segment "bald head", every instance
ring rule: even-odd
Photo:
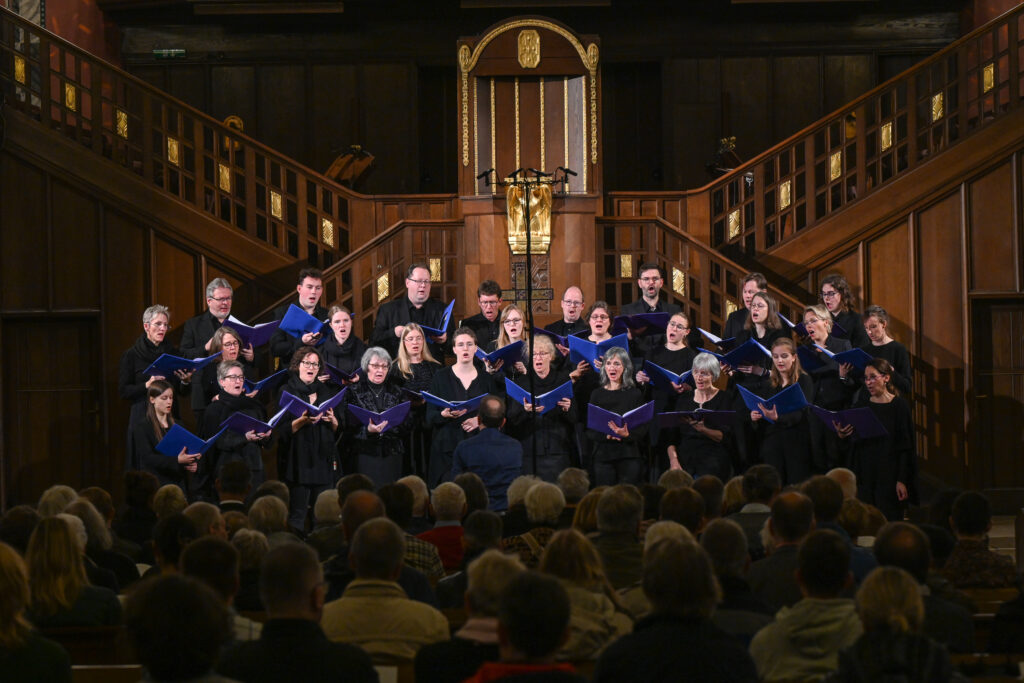
[[[342,527],[346,539],[351,542],[357,529],[365,522],[371,519],[385,516],[385,508],[382,500],[375,493],[364,490],[356,490],[347,496],[341,512]]]
[[[921,584],[925,583],[931,562],[931,555],[929,539],[919,527],[903,522],[889,522],[877,534],[873,550],[880,566],[895,566],[907,571]]]
[[[843,500],[856,499],[857,495],[857,482],[855,473],[847,468],[834,468],[824,475],[839,484],[843,492]]]

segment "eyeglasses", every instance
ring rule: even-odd
[[[170,329],[170,324],[167,322],[150,322],[145,325],[157,328],[163,328]]]
[[[501,301],[492,301],[480,300],[478,302],[480,307],[495,307],[500,305]]]
[[[429,285],[430,281],[429,279],[417,279],[407,278],[407,282],[412,283],[419,286]]]
[[[562,301],[566,306],[573,307],[583,307],[583,301],[567,300],[563,299]]]
[[[237,341],[228,341],[221,344],[222,348],[238,348],[241,344]]]
[[[868,375],[870,374],[864,374],[864,382],[873,382],[881,380],[883,376],[876,374]]]
[[[321,364],[318,362],[307,361],[303,360],[304,361],[300,361],[300,365],[307,368],[318,368]]]
[[[550,352],[546,351],[534,351],[532,355],[534,356],[532,357],[541,357],[550,356],[551,354]]]
[[[386,370],[390,368],[389,364],[385,363],[369,363],[368,368],[373,369],[377,369]]]
[[[590,317],[591,320],[606,320],[610,319],[610,316],[606,314],[592,314]]]
[[[839,292],[834,290],[830,291],[822,291],[821,295],[823,299],[830,299],[839,296]]]
[[[223,303],[227,302],[232,301],[233,297],[230,295],[225,297],[208,297],[208,301],[214,301],[219,303]]]
[[[672,329],[686,330],[690,329],[689,326],[680,324],[678,323],[670,322],[667,326]]]
[[[504,324],[520,323],[522,322],[522,318],[509,318],[504,321],[506,323]]]
[[[233,381],[244,381],[244,375],[227,375],[222,379]]]
[[[764,310],[768,308],[767,304],[761,303],[752,303],[749,307],[749,309],[754,310]]]

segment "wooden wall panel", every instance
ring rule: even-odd
[[[153,261],[155,271],[152,276],[153,284],[153,292],[152,303],[159,303],[171,309],[172,338],[176,341],[180,338],[180,330],[185,320],[193,316],[197,298],[197,288],[195,278],[196,260],[194,255],[158,237],[153,242]]]
[[[185,65],[167,70],[167,85],[166,90],[175,97],[192,106],[202,111],[209,111],[209,105],[206,88],[207,84],[206,67],[202,65]]]
[[[101,305],[100,286],[100,270],[94,266],[100,263],[100,239],[98,203],[95,199],[61,182],[54,182],[52,186],[53,200],[52,234],[53,242],[53,308],[58,309],[99,309]]]
[[[540,107],[540,87],[539,80],[521,79],[519,81],[519,123],[521,158],[520,165],[525,168],[534,168],[544,170],[541,164]]]
[[[308,126],[314,144],[307,162],[315,169],[323,171],[348,146],[361,143],[357,136],[358,100],[356,69],[353,65],[326,65],[314,64],[311,70],[314,95],[310,99],[311,107],[308,115],[304,120],[304,126]]]
[[[36,168],[30,166],[7,154],[0,155],[0,178],[5,195],[0,204],[0,225],[5,226],[0,232],[0,272],[19,274],[17,277],[4,277],[4,285],[0,290],[0,311],[24,310],[46,310],[48,306],[48,288],[46,284],[49,280],[47,223],[46,218],[46,183],[44,175]],[[18,201],[10,200],[17,187]]]
[[[911,233],[908,221],[904,219],[866,244],[867,279],[863,294],[862,308],[872,304],[882,305],[887,311],[891,320],[888,330],[892,336],[909,348],[913,348],[913,331],[916,327],[913,316],[915,291]]]
[[[781,56],[772,59],[772,73],[773,135],[778,140],[782,140],[814,122],[820,115],[822,96],[819,76],[820,62],[818,56]]]
[[[409,193],[418,189],[418,174],[417,147],[414,138],[416,116],[415,87],[415,75],[408,64],[368,64],[363,67],[361,96],[363,120],[361,126],[365,139],[361,142],[376,158],[373,175],[387,180],[386,184],[390,192]]]
[[[833,262],[817,271],[816,283],[820,283],[824,278],[831,274],[837,273],[844,276],[848,282],[857,307],[862,307],[861,303],[863,295],[861,259],[859,250],[854,249],[838,257]],[[819,290],[815,290],[816,297]]]
[[[246,132],[259,138],[259,121],[257,99],[261,95],[256,88],[256,69],[251,66],[232,65],[228,66],[215,66],[210,68],[211,96],[209,114],[215,118],[222,121],[230,115],[239,115],[243,120]]]
[[[971,277],[971,291],[994,291],[1011,292],[1018,290],[1016,264],[1019,251],[1015,231],[1015,205],[1006,199],[1013,196],[1011,163],[1001,165],[969,183],[969,221]]]
[[[136,337],[142,333],[142,313],[151,303],[151,288],[146,276],[149,261],[144,233],[138,225],[120,213],[109,211],[105,213],[103,261],[107,266],[103,269],[104,285],[104,299],[103,303],[106,345],[104,350],[107,368],[116,368],[121,352],[133,343]],[[116,375],[113,380],[116,397]]]
[[[867,91],[878,82],[872,68],[872,57],[868,54],[857,54],[853,55],[831,55],[825,57],[823,73],[824,79],[824,115],[844,105]]]
[[[270,66],[260,66],[257,72],[256,91],[259,97],[259,117],[252,129],[258,131],[258,139],[289,157],[296,158],[303,156],[303,150],[308,147],[305,137],[307,130],[303,114],[306,110],[305,70],[302,65]],[[324,171],[326,166],[317,170]],[[247,129],[251,126],[247,121]]]
[[[766,58],[724,58],[721,63],[724,136],[737,136],[737,150],[741,158],[747,159],[757,155],[768,146],[765,142],[772,139],[771,119],[767,113],[772,107],[770,83],[770,61]]]

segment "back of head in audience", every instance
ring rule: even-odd
[[[244,500],[251,490],[252,473],[248,465],[241,461],[233,461],[222,466],[216,481],[216,487],[222,499]]]
[[[685,488],[692,487],[694,481],[692,476],[686,470],[678,469],[668,469],[659,478],[657,483],[668,491],[677,488]]]
[[[719,478],[712,475],[703,475],[695,480],[693,484],[694,490],[701,494],[705,504],[705,509],[704,516],[706,520],[710,520],[719,517],[721,514],[724,496],[724,484]]]
[[[22,647],[29,637],[32,627],[25,614],[30,602],[29,580],[27,567],[17,551],[7,544],[0,542],[0,649],[9,653]]]
[[[239,511],[228,511],[223,514],[228,540],[232,539],[236,533],[240,530],[249,528],[249,522],[246,514]]]
[[[602,494],[597,504],[597,528],[603,534],[611,534],[615,533],[637,535],[643,512],[643,500],[635,486],[624,484],[620,484],[610,488]]]
[[[391,520],[382,517],[366,521],[357,529],[352,540],[349,555],[350,564],[358,579],[371,579],[393,581],[398,579],[405,551],[404,532]]]
[[[687,528],[694,535],[700,531],[704,519],[705,511],[704,501],[700,494],[694,488],[677,488],[668,490],[661,500],[659,519],[677,522]]]
[[[109,526],[116,515],[116,509],[111,496],[106,490],[99,487],[93,486],[82,489],[79,493],[80,498],[87,500],[93,505],[104,521],[105,525]]]
[[[468,515],[463,523],[463,539],[466,550],[500,548],[502,539],[503,525],[501,517],[496,513],[485,510],[478,510]]]
[[[81,548],[69,523],[56,515],[41,520],[30,537],[25,559],[30,577],[32,609],[38,615],[47,616],[69,608],[75,603],[83,586],[88,584]]]
[[[533,485],[542,481],[541,479],[533,475],[521,475],[513,480],[510,484],[507,490],[507,498],[509,507],[516,505],[523,504],[527,492]]]
[[[987,534],[991,527],[991,508],[988,498],[981,493],[976,491],[965,491],[956,497],[951,508],[950,520],[954,534],[959,538],[979,538]]]
[[[373,481],[366,475],[359,473],[355,473],[344,476],[340,479],[336,486],[339,506],[343,506],[345,501],[350,494],[356,491],[368,491],[373,492],[376,488]]]
[[[488,510],[489,498],[486,487],[480,477],[476,474],[472,472],[464,472],[455,477],[454,483],[462,489],[466,497],[467,515],[477,510]]]
[[[290,491],[287,484],[279,480],[267,480],[258,486],[253,496],[254,500],[261,497],[269,495],[275,496],[282,500],[286,506],[290,505]]]
[[[562,491],[567,505],[575,505],[586,495],[590,487],[589,477],[585,470],[579,468],[571,467],[562,471],[557,478],[557,484]]]
[[[0,519],[0,542],[6,543],[23,555],[26,551],[31,534],[41,519],[41,517],[35,509],[28,505],[19,505],[11,508]]]
[[[419,477],[414,475],[410,475],[397,480],[397,483],[408,487],[413,494],[414,499],[413,508],[413,513],[414,517],[422,517],[426,516],[429,494],[428,489],[424,481]]]
[[[814,509],[813,502],[804,494],[794,491],[788,491],[777,496],[771,507],[770,526],[772,533],[780,543],[799,543],[814,527]]]
[[[639,488],[643,501],[643,507],[642,520],[653,520],[658,519],[660,502],[667,489],[656,484],[642,483]]]
[[[288,510],[284,503],[275,496],[265,496],[254,501],[250,507],[248,515],[250,527],[263,533],[268,536],[273,533],[288,531]]]
[[[328,489],[318,494],[314,507],[314,520],[316,524],[335,524],[339,523],[341,510],[339,502],[338,493],[336,489]]]
[[[431,495],[431,507],[436,521],[460,521],[465,514],[467,508],[466,495],[462,488],[453,482],[444,482],[435,488]]]
[[[80,519],[85,529],[87,537],[86,547],[90,550],[110,550],[113,543],[110,531],[101,515],[89,501],[80,497],[65,508],[65,512]]]
[[[154,495],[152,504],[153,510],[158,520],[183,512],[188,504],[184,494],[181,488],[174,484],[166,484],[158,489]]]
[[[347,497],[342,507],[341,517],[344,534],[347,540],[351,541],[357,529],[368,520],[385,516],[384,505],[379,496],[372,492],[364,490],[354,492]]]
[[[200,536],[211,535],[227,540],[227,533],[222,514],[219,508],[211,503],[203,502],[195,502],[184,509],[183,514],[193,522]]]
[[[695,543],[694,535],[683,525],[673,521],[663,520],[653,523],[647,530],[644,537],[644,549],[645,551],[661,540],[667,538],[673,538],[684,542]]]
[[[178,681],[199,678],[211,670],[222,647],[228,643],[233,633],[227,608],[210,587],[194,579],[176,575],[169,575],[142,582],[126,601],[125,622],[137,656],[153,681]]]
[[[581,533],[573,529],[564,529],[555,533],[544,549],[538,569],[542,572],[590,589],[605,589],[608,584],[601,559],[594,545]]]
[[[499,611],[501,596],[503,592],[513,578],[527,569],[515,556],[505,555],[498,550],[492,549],[483,553],[469,564],[467,571],[468,586],[465,596],[467,613],[477,617],[496,617]]]
[[[501,429],[505,421],[505,401],[499,396],[492,394],[488,394],[481,402],[479,409],[479,413],[480,422],[483,428]]]
[[[842,489],[838,483],[823,475],[817,475],[806,481],[801,487],[801,491],[811,499],[814,507],[814,516],[817,524],[834,523],[839,516],[844,500]]]
[[[746,534],[737,522],[727,519],[717,519],[709,523],[704,529],[700,539],[700,544],[708,554],[712,562],[716,575],[720,577],[725,576],[737,578],[742,578],[746,576],[750,561]]]
[[[510,580],[501,597],[498,616],[501,659],[519,661],[523,663],[535,663],[549,661],[566,641],[569,633],[570,603],[566,590],[555,578],[538,573],[526,571],[519,574]]]
[[[232,545],[239,551],[240,571],[248,571],[257,570],[269,549],[269,544],[265,535],[261,532],[246,528],[238,531],[234,534],[231,540]]]
[[[69,486],[63,485],[54,485],[44,491],[37,504],[37,510],[41,517],[50,517],[62,512],[73,501],[78,497],[77,492]]]
[[[928,523],[936,525],[952,533],[953,530],[951,526],[950,519],[953,503],[955,500],[963,491],[958,488],[947,488],[939,491],[935,493],[929,502],[928,509]]]
[[[854,472],[846,468],[834,468],[826,473],[826,476],[839,484],[843,492],[844,500],[853,499],[857,498],[857,480]]]
[[[740,511],[747,501],[743,493],[742,483],[744,481],[742,476],[738,475],[729,479],[724,485],[723,498],[722,515],[729,515]]]
[[[153,547],[155,558],[163,573],[176,571],[179,565],[180,554],[187,545],[199,536],[194,523],[183,514],[177,513],[159,520],[154,528],[153,535]]]
[[[900,568],[889,566],[875,568],[865,579],[856,593],[857,611],[866,632],[882,630],[894,634],[920,632],[924,619],[924,607],[922,598],[916,582],[912,576]]]
[[[283,544],[266,553],[260,567],[260,596],[270,618],[289,618],[319,621],[326,593],[321,566],[314,550],[306,544]]]
[[[932,567],[936,569],[942,568],[952,553],[956,542],[952,533],[944,528],[931,524],[922,524],[918,527],[925,534],[928,539],[930,550]]]
[[[709,556],[699,545],[669,538],[657,542],[644,552],[642,588],[655,613],[665,613],[683,617],[709,617],[722,596]]]
[[[75,541],[78,552],[85,554],[88,538],[84,523],[79,517],[66,512],[62,512],[55,516],[65,521],[71,531],[72,537]]]
[[[189,544],[181,554],[180,563],[182,574],[198,579],[214,589],[226,604],[230,604],[238,590],[240,565],[239,554],[235,547],[225,540],[211,536],[206,536]]]
[[[781,488],[781,478],[776,468],[767,464],[760,464],[750,467],[742,477],[742,486],[744,497],[748,503],[761,503],[766,505],[770,504]]]
[[[798,573],[797,578],[805,597],[827,599],[836,598],[852,579],[850,571],[850,557],[851,553],[848,543],[837,533],[830,530],[818,530],[811,533],[801,544],[798,553]]]
[[[531,487],[525,497],[525,504],[527,516],[530,523],[538,526],[555,527],[565,506],[564,495],[559,487],[551,483],[541,482]]]
[[[159,482],[155,475],[147,471],[135,470],[129,470],[124,473],[125,502],[128,507],[135,508],[146,508],[152,506],[154,496],[159,488]]]
[[[408,487],[398,483],[383,485],[377,492],[384,506],[386,516],[397,524],[401,529],[406,529],[412,521],[413,515],[413,493]]]
[[[882,528],[876,538],[873,548],[874,554],[880,566],[894,566],[905,570],[921,584],[925,583],[931,563],[931,557],[929,540],[925,533],[915,526],[904,522],[890,522]]]

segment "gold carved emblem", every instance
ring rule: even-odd
[[[540,39],[539,34],[536,30],[528,29],[520,32],[518,36],[518,61],[521,67],[528,69],[536,68],[540,61]]]
[[[546,254],[549,248],[551,239],[551,222],[552,194],[550,184],[532,188],[530,195],[530,245],[532,254]],[[513,254],[521,255],[526,253],[526,229],[524,213],[524,191],[522,187],[512,185],[506,190],[507,208],[508,242]]]

